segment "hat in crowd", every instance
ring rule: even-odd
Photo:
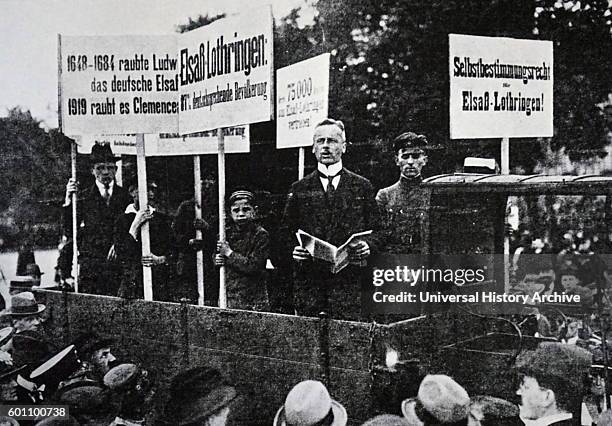
[[[14,292],[31,292],[33,285],[38,284],[38,280],[34,277],[30,275],[18,275],[10,280],[10,284],[9,291]]]
[[[32,292],[26,291],[28,292],[23,292],[13,295],[11,299],[11,307],[5,315],[20,317],[31,315],[36,315],[42,313],[46,308],[44,304],[38,304]]]
[[[5,416],[0,416],[0,426],[19,426],[19,422],[11,417]]]
[[[30,374],[29,379],[30,380],[38,385],[46,384],[48,386],[57,386],[62,381],[66,379],[80,367],[80,365],[75,347],[74,345],[70,345],[51,357],[33,370]]]
[[[203,421],[226,406],[237,397],[236,389],[227,382],[218,370],[207,367],[196,367],[177,374],[173,379],[169,391],[170,397],[165,409],[164,418],[171,424],[188,425]]]
[[[45,273],[40,271],[41,270],[38,264],[34,263],[31,263],[26,265],[26,275],[29,275],[34,277],[39,278]]]
[[[2,346],[6,344],[12,338],[14,334],[14,330],[13,327],[8,326],[1,329],[0,330],[0,346]]]
[[[109,370],[105,375],[103,379],[104,385],[113,390],[126,390],[133,384],[136,382],[142,370],[137,365],[130,363],[125,363],[116,366]]]
[[[88,358],[96,351],[101,349],[110,348],[114,343],[114,339],[107,337],[101,336],[94,332],[87,332],[80,335],[75,339],[73,343],[79,356],[84,358]]]
[[[98,412],[99,410],[107,408],[108,394],[102,385],[94,381],[85,379],[80,381],[74,382],[66,386],[60,388],[56,394],[56,400],[61,404],[69,405],[72,412],[76,414],[90,414]]]
[[[37,422],[34,426],[80,426],[80,424],[73,416],[63,417],[54,416],[52,417],[47,417]]]
[[[375,417],[369,420],[362,424],[362,426],[410,426],[410,424],[406,418],[394,415],[388,414],[383,414]]]
[[[588,373],[592,363],[592,354],[588,351],[574,345],[569,345],[556,342],[544,342],[539,345],[535,351],[529,351],[522,354],[518,357],[515,366],[516,371],[525,375],[536,378],[542,377],[560,380],[572,386],[583,386],[584,382],[584,377]]]
[[[251,192],[247,190],[239,190],[232,193],[229,198],[229,202],[230,206],[233,203],[238,200],[245,200],[250,203],[254,203],[254,194]]]
[[[443,375],[427,375],[420,384],[417,397],[404,400],[401,405],[402,412],[411,425],[423,425],[426,421],[429,423],[454,423],[466,419],[468,415],[470,407],[470,399],[466,390],[449,376]]]
[[[112,152],[111,148],[109,144],[93,144],[90,159],[91,164],[104,163],[115,163],[116,160]]]
[[[345,408],[338,402],[331,398],[327,389],[321,382],[312,380],[307,380],[301,382],[294,386],[287,396],[284,404],[277,412],[273,424],[275,426],[312,426],[320,424],[324,424],[334,426],[342,426],[346,425],[348,417]]]
[[[393,141],[393,148],[396,153],[401,149],[412,148],[418,148],[423,149],[427,146],[428,142],[424,135],[419,135],[413,132],[405,132],[396,137]]]
[[[504,399],[494,397],[485,395],[479,395],[471,399],[470,410],[470,416],[484,425],[492,425],[517,424],[517,420],[519,420],[519,410],[518,406]]]

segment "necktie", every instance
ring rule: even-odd
[[[333,184],[333,181],[336,177],[341,175],[342,171],[342,170],[337,173],[338,174],[332,175],[327,175],[319,171],[319,176],[322,178],[327,180],[328,182],[326,192],[329,196],[333,195],[336,190],[336,189]]]
[[[108,207],[110,200],[110,194],[109,185],[105,184],[104,187],[103,197]]]

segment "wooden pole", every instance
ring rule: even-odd
[[[136,135],[137,165],[138,186],[139,204],[139,210],[148,208],[148,192],[146,170],[146,160],[145,153],[144,134],[140,133]],[[152,276],[152,271],[150,267],[143,266],[143,276],[144,300],[153,301]],[[141,227],[141,236],[142,256],[151,254],[150,247],[149,222],[145,222]]]
[[[506,228],[504,223],[504,245],[503,249],[504,251],[503,259],[504,263],[504,291],[509,291],[510,285],[510,272],[511,267],[510,262],[510,241],[509,237],[506,232]],[[501,145],[501,175],[509,175],[509,138],[505,137],[506,138],[502,138]],[[506,201],[507,204],[507,198]]]
[[[77,191],[71,195],[72,221],[72,246],[73,252],[72,265],[72,269],[74,272],[74,289],[75,293],[79,293],[79,274],[78,253],[77,232],[78,234],[77,199]],[[77,145],[75,141],[71,145],[71,177],[75,182],[77,179]]]
[[[223,128],[218,128],[218,180],[219,212],[219,240],[224,242],[226,237],[225,232],[225,161],[225,152]],[[219,308],[227,308],[226,286],[225,273],[225,267],[221,266],[219,274]]]
[[[298,180],[299,180],[303,179],[304,175],[305,163],[305,150],[304,146],[299,148],[298,157]]]
[[[193,159],[194,179],[195,219],[202,219],[202,193],[201,170],[200,155],[194,155]],[[200,248],[196,254],[197,283],[198,293],[198,306],[204,306],[205,295],[204,290],[204,277],[203,256],[203,252]],[[201,230],[197,229],[195,237],[196,239],[201,240],[203,236]]]

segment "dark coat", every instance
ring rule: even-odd
[[[228,308],[255,310],[267,310],[268,305],[265,278],[266,262],[269,252],[269,236],[267,231],[261,226],[252,223],[240,229],[233,225],[228,227],[226,231],[226,239],[233,252],[226,260],[226,284],[227,304]]]
[[[365,238],[373,254],[377,249],[377,236],[380,223],[378,210],[374,196],[374,190],[369,180],[343,168],[338,186],[330,200],[326,194],[316,171],[292,185],[285,209],[282,228],[285,242],[285,251],[289,257],[297,242],[295,234],[299,229],[338,246],[343,244],[354,233],[370,230],[374,231],[372,235]],[[295,307],[299,314],[314,315],[326,310],[332,317],[354,319],[361,318],[361,280],[370,278],[367,268],[350,265],[337,274],[331,274],[328,264],[316,260],[311,262],[301,262],[296,265],[294,277],[294,289]]]
[[[376,196],[376,200],[383,214],[384,232],[384,252],[399,254],[427,254],[428,246],[429,217],[428,212],[430,203],[431,191],[421,185],[422,179],[409,180],[401,177],[394,185],[379,190]]]
[[[198,299],[196,257],[196,250],[189,246],[189,240],[195,238],[196,231],[193,224],[195,217],[195,200],[185,200],[179,205],[176,216],[172,224],[172,228],[176,238],[177,246],[176,283],[178,292],[195,303]],[[216,248],[217,226],[216,215],[208,214],[205,220],[208,225],[207,229],[202,231],[203,241],[204,287],[206,305],[216,304],[218,299],[218,276],[212,260]],[[217,203],[203,201],[203,205],[208,207],[206,213],[217,208]]]
[[[121,187],[114,184],[111,197],[108,206],[94,183],[91,187],[79,193],[77,204],[78,244],[80,269],[79,274],[81,292],[110,295],[115,296],[118,288],[118,268],[111,262],[107,261],[107,255],[113,243],[113,235],[114,225],[117,217],[124,213],[125,209],[132,201],[128,193]],[[64,208],[64,231],[67,235],[71,235],[72,229],[72,207],[68,206]]]
[[[130,227],[136,215],[135,213],[125,213],[116,220],[114,235],[114,244],[117,257],[117,261],[121,268],[121,280],[118,294],[120,297],[143,298],[143,284],[141,259],[142,255],[142,246],[140,240],[135,240],[129,232]],[[170,218],[165,214],[155,211],[152,218],[149,222],[150,245],[151,253],[160,256],[166,256],[167,264],[152,267],[153,293],[154,300],[167,301],[179,301],[179,298],[174,297],[172,285],[172,275],[175,257],[176,245],[172,231]]]

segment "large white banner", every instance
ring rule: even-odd
[[[231,126],[271,120],[272,114],[272,94],[273,46],[272,15],[270,6],[263,6],[256,9],[246,11],[238,16],[221,19],[211,24],[183,34],[179,36],[179,84],[180,102],[179,125],[181,134],[192,133],[227,126]]]
[[[207,154],[217,154],[218,147],[217,129],[206,131],[183,136],[176,134],[145,134],[145,156],[153,156],[202,155]],[[136,135],[84,135],[75,138],[79,154],[90,154],[93,144],[109,144],[115,156],[126,155],[136,155]],[[225,153],[248,153],[250,149],[250,138],[249,125],[224,128]]]
[[[326,53],[277,70],[277,92],[276,96],[277,108],[277,148],[303,147],[312,145],[312,138],[315,125],[328,117],[329,80],[330,54]]]
[[[450,135],[452,139],[515,137],[549,137],[553,135],[553,44],[549,41],[529,40],[449,34],[450,107]]]
[[[179,110],[178,83],[177,39],[175,35],[129,36],[60,36],[58,46],[60,89],[59,87],[61,122],[61,131],[67,135],[150,133],[178,132],[178,114]]]

